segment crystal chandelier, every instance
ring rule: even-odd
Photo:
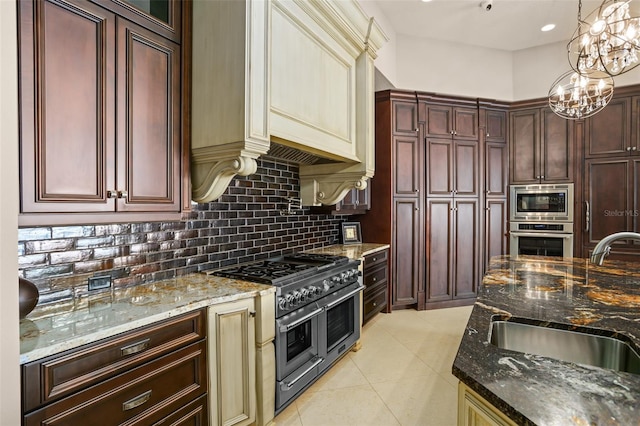
[[[584,30],[587,25],[581,18],[582,1],[579,0],[578,9],[578,27],[572,39],[568,45],[569,59],[573,69],[560,76],[552,85],[548,95],[549,105],[553,112],[566,119],[582,119],[593,115],[602,110],[609,102],[613,96],[614,82],[612,77],[605,70],[586,65],[596,63],[591,56],[591,50],[585,47],[592,38],[589,34],[591,30]],[[582,41],[588,41],[583,46]]]
[[[631,0],[604,0],[600,7],[596,9],[583,21],[578,16],[579,26],[568,45],[570,66],[579,73],[588,70],[597,70],[615,76],[631,70],[640,64],[638,53],[640,49],[640,18],[635,10],[631,6]]]
[[[568,119],[582,119],[594,115],[605,107],[609,102],[613,94],[614,85],[613,78],[609,75],[601,71],[594,70],[590,70],[579,72],[571,70],[558,78],[552,85],[548,95],[549,105],[553,112],[562,117]]]

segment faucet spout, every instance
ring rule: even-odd
[[[611,248],[611,244],[617,240],[630,239],[640,241],[640,233],[630,232],[620,232],[611,234],[601,239],[595,247],[590,258],[591,263],[602,265],[605,257],[610,254]]]

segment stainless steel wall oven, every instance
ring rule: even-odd
[[[524,255],[535,255],[565,257],[573,257],[573,221],[574,201],[573,184],[543,184],[539,185],[511,185],[510,190],[510,252],[511,256]]]
[[[363,289],[362,278],[358,269],[359,261],[350,260],[346,257],[302,253],[239,266],[214,272],[218,275],[276,285],[276,334],[275,338],[276,370],[276,414],[281,411],[325,372],[355,344],[360,336],[360,297]]]

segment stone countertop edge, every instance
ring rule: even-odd
[[[489,342],[490,323],[494,317],[532,323],[612,337],[622,337],[640,348],[640,264],[607,260],[604,266],[590,265],[587,259],[565,259],[531,256],[498,256],[493,258],[479,291],[452,367],[455,376],[519,425],[577,425],[581,424],[640,425],[640,375],[557,360],[552,358],[501,349]]]
[[[342,244],[328,246],[316,249],[308,250],[305,252],[312,253],[346,256],[354,260],[358,260],[365,256],[390,248],[390,244],[378,243],[361,243],[357,244],[340,245]]]
[[[71,302],[39,306],[24,319],[20,320],[20,365],[25,364],[90,343],[176,316],[212,305],[275,293],[276,289],[273,286],[209,275],[205,273],[196,273],[128,288],[117,289]]]

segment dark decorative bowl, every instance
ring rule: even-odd
[[[27,315],[34,309],[38,302],[39,298],[39,292],[36,286],[30,281],[23,278],[19,278],[19,313],[20,319],[24,318]]]

